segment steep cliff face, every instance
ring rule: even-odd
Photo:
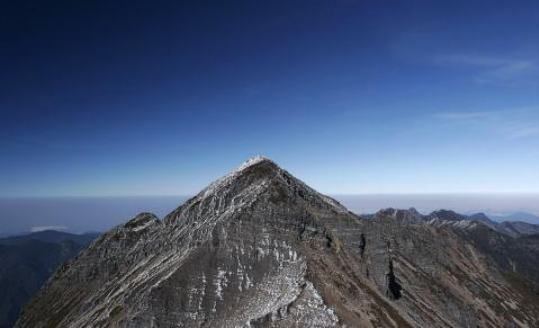
[[[18,327],[342,327],[524,327],[539,326],[539,297],[525,288],[519,277],[508,277],[493,264],[475,247],[450,228],[425,225],[402,225],[392,216],[382,212],[372,220],[364,220],[348,211],[336,201],[313,190],[268,159],[256,157],[211,185],[161,221],[151,214],[144,213],[105,234],[60,269],[25,309],[17,323]]]
[[[450,229],[461,239],[470,243],[483,254],[489,263],[489,267],[493,267],[510,277],[516,276],[524,279],[524,283],[536,293],[539,293],[539,234],[533,234],[538,225],[519,222],[504,222],[500,224],[489,219],[485,214],[481,213],[468,216],[447,210],[435,211],[425,216],[421,215],[414,209],[402,210],[389,208],[379,212],[376,217],[391,217],[400,225],[427,225],[439,229]],[[512,233],[505,229],[511,226],[521,226],[520,232],[514,229]]]
[[[473,228],[460,232],[463,238],[468,240],[492,262],[501,271],[510,276],[515,276],[525,278],[525,283],[537,294],[539,294],[539,234],[531,235],[521,235],[516,237],[512,237],[506,234],[500,233],[485,226],[479,224]]]

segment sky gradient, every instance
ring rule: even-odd
[[[264,154],[319,191],[331,194],[377,193],[539,193],[539,1],[387,1],[319,0],[303,1],[93,1],[13,1],[0,4],[0,196],[191,195],[253,155]]]

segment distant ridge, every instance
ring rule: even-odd
[[[98,237],[97,233],[78,235],[55,231],[44,231],[0,239],[0,324],[0,328],[12,327],[17,319],[20,310],[54,272],[59,266],[76,255],[85,246]]]
[[[30,240],[36,240],[44,242],[53,243],[58,243],[69,240],[81,245],[85,245],[89,243],[98,237],[101,233],[93,232],[81,234],[75,234],[64,232],[52,230],[44,230],[46,231],[35,232],[21,235],[4,237],[5,238],[0,238],[0,244],[7,245],[19,245],[26,242]]]

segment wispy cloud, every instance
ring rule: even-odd
[[[534,60],[516,60],[511,62],[508,62],[495,68],[486,71],[476,77],[475,81],[482,84],[512,84],[510,85],[518,84],[520,81],[532,78],[539,78],[539,64]]]
[[[432,62],[442,65],[467,65],[472,66],[495,67],[502,66],[508,64],[509,61],[497,58],[482,55],[472,54],[446,54],[442,55],[439,55],[434,58]]]
[[[539,135],[539,126],[530,126],[526,127],[523,127],[516,129],[513,130],[511,135],[508,136],[512,139],[517,139],[526,137],[535,136]]]
[[[515,108],[511,109],[491,111],[455,111],[439,112],[433,115],[434,119],[448,124],[460,126],[472,126],[475,128],[481,128],[504,135],[507,139],[517,139],[535,136],[539,135],[539,119],[537,115],[539,107],[531,107]]]
[[[56,226],[52,225],[54,226],[37,226],[31,227],[30,231],[33,232],[38,232],[50,230],[61,230],[59,231],[67,230],[67,227],[65,226]]]
[[[475,69],[475,73],[474,81],[481,84],[508,85],[514,85],[530,79],[539,78],[539,64],[536,58],[505,58],[474,54],[446,54],[435,57],[432,61],[435,64],[456,67],[470,68]]]
[[[491,112],[487,111],[483,112],[476,112],[470,111],[472,112],[444,112],[436,113],[434,116],[439,119],[456,121],[459,120],[468,120],[483,119],[488,118],[493,115],[497,112]]]
[[[513,86],[539,82],[539,53],[537,48],[534,44],[531,46],[523,44],[519,49],[509,51],[503,50],[494,52],[477,51],[477,49],[467,48],[457,49],[450,47],[435,34],[424,32],[420,33],[408,32],[396,37],[387,45],[392,54],[400,59],[416,64],[444,67],[467,72],[474,83],[481,84]]]

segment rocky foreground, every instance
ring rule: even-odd
[[[478,221],[468,224],[446,224],[439,218],[424,219],[410,213],[385,210],[367,220],[350,212],[336,201],[313,190],[268,159],[258,157],[245,163],[225,177],[215,182],[162,220],[149,213],[144,213],[105,234],[56,272],[21,314],[17,327],[472,327],[539,327],[539,296],[538,292],[539,240],[535,234],[516,238],[499,232]]]

